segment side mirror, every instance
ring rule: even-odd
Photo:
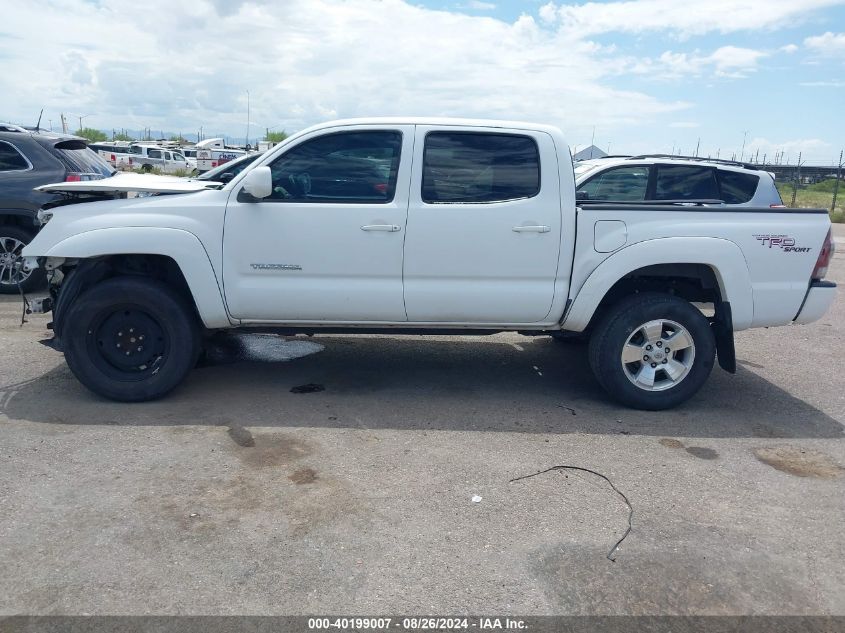
[[[234,178],[235,174],[231,172],[225,172],[215,179],[217,182],[226,183],[230,182],[230,181]]]
[[[256,199],[264,199],[271,195],[273,190],[271,169],[267,166],[260,166],[254,168],[247,173],[243,183],[243,191]]]
[[[590,200],[589,195],[586,191],[576,191],[576,201],[586,200]]]

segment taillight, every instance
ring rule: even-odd
[[[211,166],[213,168],[217,167],[218,165],[219,164],[215,161],[212,161]]]
[[[821,280],[827,275],[829,264],[833,256],[835,249],[835,243],[832,234],[832,227],[828,232],[819,254],[817,261],[813,270],[812,277],[813,280]]]
[[[65,182],[78,182],[82,181],[82,175],[78,173],[74,173],[70,172],[66,176]]]
[[[378,192],[382,194],[386,194],[388,185],[385,183],[379,183],[374,185],[374,189]]]

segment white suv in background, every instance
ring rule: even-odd
[[[774,175],[749,164],[723,160],[663,155],[643,155],[639,156],[611,156],[574,162],[577,200],[594,200],[632,202],[671,201],[691,201],[712,200],[715,205],[720,201],[728,206],[769,207],[782,207],[783,202],[775,185]]]
[[[189,173],[196,168],[196,162],[189,163],[185,156],[179,151],[152,144],[132,144],[128,150],[134,167],[139,167],[146,172],[156,168],[162,172],[169,174],[181,172]]]

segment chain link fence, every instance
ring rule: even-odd
[[[775,173],[777,186],[785,205],[791,208],[828,208],[833,222],[845,223],[845,188],[843,181],[843,153],[840,153],[839,166],[825,166],[802,164],[799,156],[799,162],[794,165],[759,165],[760,168]]]

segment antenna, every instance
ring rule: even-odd
[[[36,124],[36,131],[40,130],[40,124],[43,114],[43,106],[42,108],[39,115],[38,120]]]

